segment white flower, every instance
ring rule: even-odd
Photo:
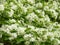
[[[37,13],[40,13],[42,11],[40,10],[36,10]]]
[[[58,40],[58,44],[60,44],[60,40]]]
[[[25,34],[24,37],[25,40],[30,40],[30,38],[34,35],[30,34]]]
[[[17,5],[16,5],[12,2],[9,4],[11,5],[11,9],[16,10],[17,9]]]
[[[9,41],[10,40],[14,39],[14,37],[9,37]]]
[[[13,24],[7,27],[11,30],[15,29],[16,31],[17,27],[17,24]]]
[[[9,17],[12,17],[14,13],[15,12],[11,9],[9,13],[8,11]]]
[[[10,31],[7,27],[6,32],[9,33],[10,33]]]
[[[45,6],[44,9],[46,11],[50,10],[49,9],[49,6]]]
[[[53,36],[53,33],[52,32],[48,32],[47,35],[49,36]]]
[[[25,45],[30,45],[30,43],[31,42],[27,41],[26,40]]]
[[[17,34],[15,33],[10,33],[11,37],[9,37],[9,40],[11,40],[15,38],[17,38]]]
[[[46,40],[47,40],[47,35],[43,35],[43,39]]]
[[[48,22],[50,22],[50,19],[48,15],[46,15],[44,19]]]
[[[49,39],[50,37],[50,40],[53,40],[54,39],[54,35],[53,32],[47,32],[47,34],[46,34]]]
[[[31,28],[33,31],[35,28],[35,27],[30,25],[28,25],[28,28]]]
[[[60,36],[60,31],[56,31],[52,34],[54,34],[54,36],[59,38]]]
[[[4,9],[4,5],[2,4],[0,4],[0,11],[3,11]]]
[[[36,41],[35,38],[32,37],[30,40],[30,42],[32,42]]]
[[[18,6],[14,5],[10,8],[16,10],[18,8],[16,7]]]
[[[37,37],[38,41],[41,42],[43,40],[39,37]]]
[[[15,38],[17,37],[17,34],[15,33],[11,33],[11,36]]]
[[[27,15],[26,18],[26,20],[27,18],[30,22],[36,20],[34,19],[38,19],[37,15],[33,12],[33,13]]]
[[[52,41],[56,38],[53,37],[49,39],[51,40]]]
[[[45,16],[45,12],[43,11],[41,11],[41,15],[40,13],[41,17],[45,17],[44,14]]]
[[[17,34],[15,33],[10,33],[11,38],[10,36],[9,39],[10,40],[11,40],[15,38],[17,38]]]
[[[7,33],[10,33],[10,30],[8,29],[8,25],[2,25],[1,30]]]
[[[40,28],[36,28],[35,31],[38,33],[40,33]]]
[[[58,3],[55,1],[53,1],[53,6],[52,4],[53,8],[52,6],[53,9],[58,9]]]
[[[45,33],[49,31],[48,30],[43,28],[37,28],[34,30],[38,33],[36,34],[43,34],[44,31]]]
[[[50,11],[51,15],[51,17],[55,17],[53,18],[57,19],[58,13],[53,9],[48,10]]]
[[[15,3],[12,2],[10,2],[10,6],[11,6]]]
[[[33,4],[35,3],[35,0],[27,0],[28,3]]]
[[[59,27],[60,27],[60,24],[56,25]]]
[[[27,10],[27,8],[26,7],[22,7],[23,13],[26,14]]]
[[[56,38],[54,40],[54,45],[59,45],[60,41],[59,43],[60,40]]]
[[[42,8],[43,7],[42,3],[37,3],[36,6],[38,8]]]
[[[44,14],[45,16],[45,12],[41,10],[36,10],[34,11],[39,14],[37,15],[40,17],[45,17]]]
[[[25,33],[26,28],[24,27],[18,27],[17,30],[18,35],[24,35]]]
[[[10,22],[15,23],[17,21],[14,19],[9,20]]]
[[[34,9],[34,7],[29,5],[27,7],[28,13],[32,13]]]

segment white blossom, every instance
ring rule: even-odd
[[[28,40],[34,35],[30,34],[25,34],[24,37],[25,40]]]
[[[4,9],[4,5],[2,4],[0,4],[0,11],[3,11]]]
[[[17,5],[16,5],[12,2],[10,3],[11,9],[16,10],[17,9]]]
[[[22,10],[25,15],[27,12],[27,8],[26,7],[22,7]]]
[[[8,13],[10,18],[11,17],[12,17],[14,13],[14,11],[11,9]]]
[[[44,9],[46,11],[50,10],[49,9],[49,6],[45,6]]]
[[[14,5],[10,8],[16,10],[18,8],[16,7],[18,6]]]
[[[43,7],[42,3],[37,3],[36,6],[38,8],[42,8]]]
[[[17,27],[17,24],[13,24],[7,27],[11,30],[15,29],[16,31]]]
[[[9,20],[10,22],[15,23],[17,21],[14,19]]]
[[[18,45],[23,42],[23,45],[25,42],[25,45],[32,45],[30,44],[35,45],[45,45],[46,43],[46,42],[51,44],[52,45],[60,45],[60,22],[59,24],[60,18],[60,3],[59,2],[54,0],[50,0],[46,2],[46,1],[41,2],[41,0],[6,0],[5,2],[2,0],[1,0],[0,3],[0,36],[1,40],[0,41],[3,41],[4,42],[9,40],[10,43],[12,43],[12,45],[18,44],[16,45]],[[47,45],[49,45],[48,43]],[[1,2],[2,1],[2,4]],[[14,43],[15,41],[15,44]]]
[[[17,34],[15,33],[11,33],[11,36],[15,38],[17,37]]]
[[[44,19],[48,22],[50,22],[50,19],[48,15],[46,15]]]
[[[58,44],[60,44],[60,40],[58,40]]]
[[[35,27],[30,25],[28,25],[28,28],[31,28],[33,31],[35,28]]]
[[[18,27],[17,30],[18,35],[24,35],[25,33],[26,28],[24,27]]]
[[[30,40],[32,42],[36,41],[35,38],[32,37]]]
[[[15,33],[10,33],[11,37],[9,37],[9,40],[11,40],[15,38],[17,38],[17,34]]]
[[[33,4],[35,3],[35,0],[27,0],[28,3]]]
[[[30,21],[35,21],[33,20],[38,19],[37,15],[33,12],[33,13],[27,15],[26,18]]]
[[[30,43],[31,42],[27,41],[26,40],[25,45],[30,45]]]

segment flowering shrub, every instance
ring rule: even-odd
[[[54,0],[1,0],[0,3],[0,43],[2,44],[3,43],[5,45],[60,45],[60,2],[57,0],[58,1]]]

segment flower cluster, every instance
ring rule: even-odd
[[[4,4],[2,0],[1,2],[0,7],[0,42],[1,42],[7,45],[8,42],[8,45],[60,45],[60,2],[59,1],[51,0],[46,1],[42,0],[4,0]]]

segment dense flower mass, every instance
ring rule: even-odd
[[[60,1],[58,0],[1,0],[0,3],[0,45],[60,45]]]

